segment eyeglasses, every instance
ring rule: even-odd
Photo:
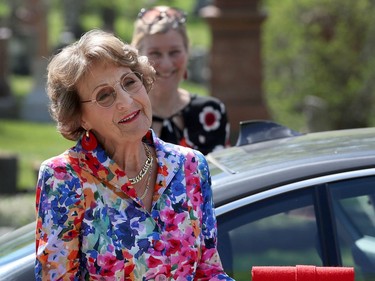
[[[114,85],[120,84],[121,88],[129,94],[134,94],[138,92],[142,88],[143,84],[143,77],[141,73],[135,72],[131,72],[122,76],[120,81],[119,81]],[[106,86],[99,90],[94,99],[89,100],[81,101],[81,103],[86,103],[91,102],[96,104],[102,107],[107,108],[113,105],[117,97],[117,93],[114,86]]]
[[[167,19],[171,22],[174,22],[178,24],[183,24],[186,22],[187,18],[187,13],[182,10],[181,10],[177,8],[169,7],[165,9],[155,8],[145,9],[144,7],[139,13],[137,18],[142,20],[145,24],[150,25],[152,25],[165,18],[169,18]]]

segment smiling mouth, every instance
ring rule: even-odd
[[[174,71],[173,71],[169,73],[159,73],[158,71],[157,75],[158,77],[165,78],[169,78],[176,72]]]
[[[119,121],[118,123],[128,123],[135,119],[139,114],[140,112],[140,110],[137,111],[127,116]]]

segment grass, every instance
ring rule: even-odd
[[[24,193],[16,195],[6,196],[0,196],[0,229],[5,227],[11,229],[20,227],[26,224],[35,220],[35,194],[30,192],[31,193]],[[0,233],[1,236],[1,230]]]
[[[16,155],[18,159],[18,168],[17,189],[18,193],[15,195],[0,195],[0,227],[5,227],[16,228],[35,220],[35,192],[34,192],[37,179],[37,172],[41,161],[61,152],[73,144],[71,142],[64,139],[57,133],[54,124],[43,124],[14,120],[0,120],[0,152],[4,152]]]
[[[66,140],[58,134],[53,124],[36,123],[24,121],[12,120],[0,120],[0,132],[1,136],[0,143],[1,151],[17,155],[19,168],[18,189],[19,191],[32,190],[36,182],[36,176],[35,171],[41,161],[62,152],[74,143]]]

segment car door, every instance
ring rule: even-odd
[[[225,269],[230,274],[238,281],[251,279],[251,266],[268,265],[296,265],[300,264],[322,266],[354,266],[356,273],[356,281],[363,280],[375,280],[373,270],[375,266],[375,247],[374,240],[375,222],[374,204],[375,181],[374,177],[362,177],[354,179],[346,177],[345,179],[327,183],[323,178],[310,185],[296,183],[294,188],[286,187],[279,187],[263,196],[260,194],[249,196],[247,205],[242,198],[240,206],[233,202],[225,208],[225,212],[218,211],[218,245],[221,258]]]

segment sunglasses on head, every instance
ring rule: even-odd
[[[153,8],[147,9],[143,8],[139,13],[137,18],[142,20],[145,24],[150,25],[152,25],[165,18],[166,18],[172,22],[175,22],[179,24],[183,24],[186,22],[187,18],[187,13],[177,8],[169,7],[165,9],[157,8]]]

